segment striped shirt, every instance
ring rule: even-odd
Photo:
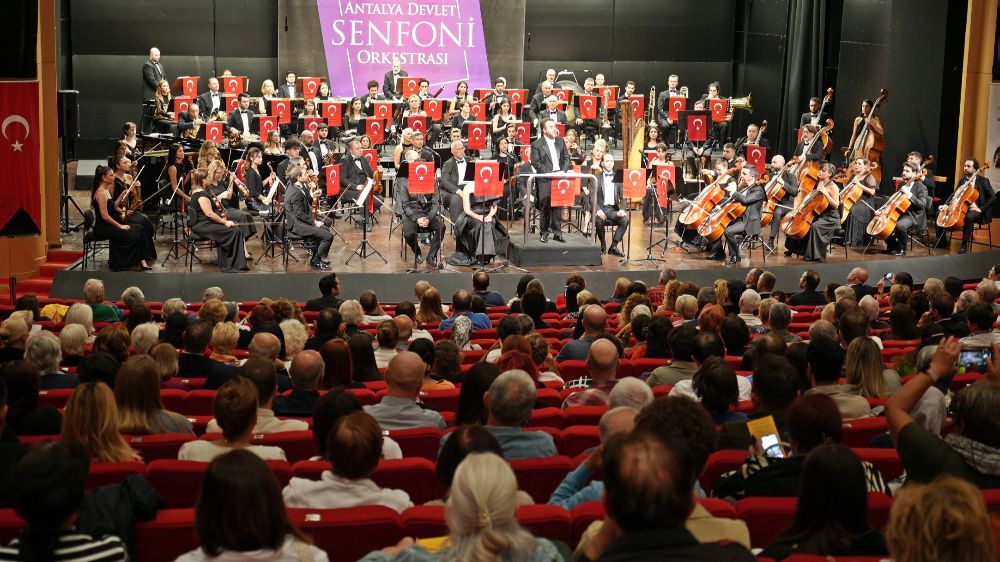
[[[116,536],[107,536],[99,539],[95,539],[89,535],[72,532],[66,532],[59,535],[59,544],[50,559],[55,562],[116,562],[128,560],[127,552],[121,540]],[[0,561],[18,561],[22,559],[19,553],[19,539],[15,539],[6,547],[0,547]]]

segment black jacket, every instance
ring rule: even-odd
[[[216,390],[231,378],[238,374],[238,367],[221,363],[203,355],[184,352],[178,357],[178,378],[206,378],[205,389]]]
[[[341,302],[342,301],[333,295],[327,295],[310,300],[306,302],[305,311],[321,311],[327,308],[339,309]]]
[[[718,543],[699,543],[691,533],[682,527],[667,529],[659,529],[637,532],[627,532],[613,541],[599,558],[599,562],[624,562],[666,560],[681,562],[755,562],[756,558],[744,547],[737,543],[722,544]],[[584,557],[580,560],[588,560]]]
[[[76,526],[76,531],[97,537],[108,535],[117,535],[127,544],[131,559],[135,557],[136,539],[134,531],[135,524],[155,519],[158,511],[166,506],[166,502],[143,476],[132,474],[119,483],[100,487],[87,494],[80,510]]]

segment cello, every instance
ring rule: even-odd
[[[817,188],[804,197],[801,203],[786,215],[782,220],[781,228],[787,237],[795,239],[804,238],[810,231],[813,221],[829,208],[830,202],[826,195],[821,188]]]
[[[792,162],[786,162],[784,166],[780,170],[776,171],[764,187],[766,198],[762,210],[761,224],[763,228],[768,225],[773,221],[774,213],[778,205],[778,202],[784,198],[786,193],[785,185],[782,176],[784,172]]]
[[[957,189],[940,209],[936,221],[937,227],[949,230],[962,230],[966,216],[971,206],[978,200],[979,192],[975,185],[977,178],[991,166],[988,162],[984,162],[975,173]]]
[[[888,91],[882,88],[879,96],[872,105],[867,115],[863,116],[862,121],[863,125],[859,131],[855,123],[850,146],[844,149],[846,160],[849,164],[858,158],[865,158],[870,162],[877,163],[880,159],[881,155],[884,150],[884,139],[883,135],[870,128],[870,121],[874,116],[875,110],[887,99]],[[877,169],[873,173],[877,182],[881,182],[881,173]]]
[[[911,205],[909,196],[901,187],[878,209],[866,228],[866,233],[880,240],[884,240],[894,232],[898,221]],[[920,166],[913,179],[902,187],[910,186],[921,178],[926,169],[934,160],[934,156],[930,155]]]
[[[697,223],[699,223],[709,216],[710,211],[721,201],[727,196],[725,190],[719,183],[723,177],[732,177],[740,169],[741,164],[727,170],[725,174],[721,174],[712,183],[705,187],[681,214],[678,219],[681,223],[690,228]]]
[[[870,162],[867,170],[855,174],[845,187],[841,194],[842,212],[840,220],[841,224],[844,224],[848,217],[851,209],[863,194],[862,182],[869,174],[873,174],[878,167],[878,163]]]
[[[711,210],[706,220],[699,225],[697,230],[700,235],[710,242],[718,240],[724,233],[726,228],[735,220],[746,212],[746,206],[730,195]],[[763,176],[756,179],[754,184],[736,189],[736,192],[748,189],[754,185],[761,185],[767,182],[767,177]]]

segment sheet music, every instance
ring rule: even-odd
[[[366,201],[368,196],[372,189],[373,185],[373,178],[368,178],[366,183],[361,192],[355,201],[355,204],[360,206]]]

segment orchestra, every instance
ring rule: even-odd
[[[550,69],[515,107],[506,78],[497,77],[478,101],[466,81],[458,81],[452,98],[436,98],[426,77],[404,95],[406,71],[396,59],[380,80],[367,80],[366,91],[349,98],[332,96],[330,80],[319,78],[309,86],[290,69],[276,89],[272,79],[262,80],[259,94],[223,92],[219,78],[209,77],[205,90],[181,106],[154,48],[143,66],[143,99],[152,102],[146,118],[159,138],[169,137],[153,205],[185,217],[189,229],[218,243],[221,271],[241,271],[247,269],[246,241],[257,233],[256,220],[286,220],[288,232],[305,239],[312,267],[326,270],[333,238],[332,221],[346,211],[358,228],[372,231],[375,211],[357,198],[363,193],[391,193],[405,243],[414,251],[416,262],[436,266],[443,261],[446,226],[452,224],[459,264],[487,262],[505,251],[508,235],[496,213],[508,220],[528,197],[535,212],[528,226],[541,243],[566,241],[564,224],[579,209],[577,228],[607,255],[624,256],[622,241],[631,220],[630,209],[639,209],[649,232],[676,233],[685,251],[706,251],[706,259],[739,263],[744,242],[754,236],[771,253],[784,235],[786,256],[824,262],[834,241],[859,249],[884,239],[887,253],[904,256],[910,233],[927,230],[928,213],[936,213],[939,232],[962,232],[959,253],[967,252],[975,226],[989,220],[996,195],[975,158],[968,158],[950,196],[933,208],[935,182],[921,151],[909,152],[895,193],[880,195],[884,125],[877,113],[887,94],[861,101],[839,169],[828,161],[833,122],[826,108],[833,91],[811,98],[796,124],[797,141],[790,153],[780,154],[765,136],[767,121],[747,123],[744,135],[730,133],[734,109],[749,109],[749,98],[729,98],[724,121],[717,115],[697,137],[672,112],[671,99],[690,97],[677,74],[667,76],[665,89],[652,88],[642,114],[631,115],[621,107],[635,103],[636,81],[624,80],[615,101],[600,94],[609,81],[604,73],[556,83],[557,71]],[[153,223],[141,210],[144,199],[135,164],[149,147],[133,123],[125,123],[111,162],[95,179],[93,203],[101,233],[112,241],[114,269],[147,268],[155,256]],[[570,207],[552,207],[553,179],[538,177],[527,194],[528,175],[570,173],[579,168],[597,182],[579,181]],[[483,158],[499,162],[504,188],[502,199],[475,196],[472,169]],[[383,178],[383,172],[419,162],[435,163],[434,195],[410,193],[406,176]],[[626,199],[620,169],[638,167],[646,170],[644,196]],[[710,82],[706,93],[681,108],[707,112],[721,96],[719,82]],[[289,100],[290,124],[263,126],[274,99]],[[657,190],[657,169],[679,164],[677,178],[665,193]],[[469,123],[487,123],[485,148],[469,148]],[[632,144],[619,161],[607,148],[612,136]],[[583,114],[580,95],[596,97],[597,112]],[[338,166],[339,191],[328,186],[328,166]],[[212,122],[221,123],[227,138],[209,138]],[[341,104],[333,122],[327,103]],[[372,119],[382,122],[382,131],[366,128]],[[426,259],[418,240],[427,245],[428,232],[431,247]],[[596,187],[597,206],[591,209],[591,188]],[[613,227],[612,242],[606,243],[606,227]],[[442,99],[436,108],[424,102]]]

